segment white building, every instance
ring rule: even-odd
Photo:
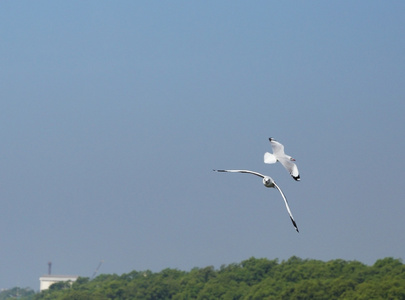
[[[76,281],[79,276],[73,275],[45,275],[39,278],[40,282],[40,291],[47,290],[52,284],[63,281],[69,281],[73,282]]]

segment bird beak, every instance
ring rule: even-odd
[[[293,158],[289,159],[292,161],[297,161]]]

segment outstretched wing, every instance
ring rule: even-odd
[[[285,157],[278,159],[280,163],[284,166],[293,178],[297,181],[301,180],[300,179],[300,177],[298,169],[295,163],[294,163],[289,159]]]
[[[299,232],[297,225],[294,219],[288,204],[288,202],[284,194],[277,184],[275,182],[274,184],[275,188],[279,191],[282,196],[284,201],[289,215],[294,227],[295,227],[296,231]]]
[[[273,151],[273,153],[276,157],[281,156],[283,156],[285,154],[284,150],[284,146],[280,143],[274,139],[273,138],[269,138],[270,143]]]
[[[242,173],[246,173],[251,174],[264,178],[265,176],[257,172],[252,171],[248,170],[215,170],[215,169],[212,171],[221,172],[227,172]]]

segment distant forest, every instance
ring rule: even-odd
[[[285,261],[251,258],[241,262],[222,266],[218,270],[213,267],[195,268],[190,271],[183,271],[175,269],[165,269],[156,273],[149,271],[134,271],[120,276],[115,274],[110,275],[104,274],[98,276],[92,280],[82,277],[72,284],[64,282],[54,284],[48,290],[32,295],[28,295],[19,299],[80,300],[135,299],[230,299],[290,299],[405,299],[405,267],[400,259],[389,258],[379,259],[371,267],[357,261],[347,261],[338,259],[325,262],[311,259],[302,259],[294,256]]]

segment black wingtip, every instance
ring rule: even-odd
[[[296,223],[290,215],[291,222],[292,220],[293,225],[298,233],[299,233],[299,231]]]
[[[300,181],[300,175],[296,176],[290,175],[292,176],[294,180],[299,181]]]

